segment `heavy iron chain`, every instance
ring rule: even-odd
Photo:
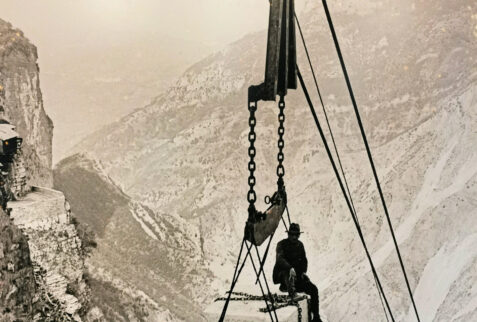
[[[247,199],[249,203],[249,214],[250,218],[256,216],[257,214],[255,207],[256,196],[256,192],[253,190],[256,183],[256,179],[254,175],[256,168],[256,164],[254,160],[256,153],[255,145],[256,135],[255,130],[256,122],[255,113],[257,109],[257,101],[250,101],[248,104],[248,109],[250,114],[249,119],[249,131],[248,138],[250,145],[248,151],[249,159],[248,168],[250,173],[248,179],[249,190],[247,195]],[[284,182],[283,178],[285,174],[285,169],[283,164],[284,158],[283,150],[285,146],[284,136],[285,132],[284,121],[285,123],[285,116],[284,112],[285,106],[284,96],[281,96],[278,104],[279,110],[278,119],[279,123],[278,132],[278,143],[277,141],[278,151],[277,157],[278,165],[276,171],[278,178],[277,182],[279,191],[284,191]]]
[[[296,306],[298,311],[298,322],[302,322],[302,309],[299,304],[300,303],[296,302]]]
[[[264,297],[260,295],[254,295],[242,292],[232,292],[232,296],[233,295],[238,297],[231,297],[230,300],[233,301],[263,301]],[[266,296],[268,300],[272,300],[277,303],[288,303],[288,296],[286,295],[270,294]],[[226,298],[224,297],[220,297],[215,300],[215,301],[219,301],[226,300]],[[264,313],[266,310],[268,309],[264,309]]]
[[[256,194],[254,188],[256,181],[254,174],[256,168],[256,164],[254,160],[256,153],[255,145],[256,135],[255,130],[256,122],[255,113],[257,109],[257,102],[251,101],[248,104],[248,109],[250,113],[249,120],[249,129],[248,140],[250,144],[248,150],[248,155],[250,159],[248,165],[249,175],[248,180],[249,190],[247,195],[247,199],[249,203],[249,216],[255,215],[255,208]]]
[[[279,139],[278,140],[278,147],[279,151],[277,157],[278,163],[277,170],[278,182],[277,180],[279,191],[284,185],[283,177],[285,174],[285,169],[283,165],[284,157],[283,149],[285,145],[284,138],[283,138],[285,131],[284,124],[285,120],[285,116],[284,112],[285,106],[284,96],[280,96],[280,100],[278,105],[279,109],[278,119],[279,123],[278,132]]]
[[[248,140],[250,145],[248,151],[249,161],[248,165],[249,175],[248,180],[249,190],[247,194],[247,199],[249,203],[249,218],[252,222],[255,221],[257,215],[261,215],[255,209],[256,194],[254,187],[256,183],[256,179],[254,175],[256,168],[256,164],[254,160],[256,156],[255,142],[256,138],[255,128],[256,124],[255,112],[257,111],[257,101],[249,101],[248,108],[250,114],[249,119],[249,129]],[[284,110],[285,106],[284,96],[280,96],[279,105],[278,103],[279,110],[278,119],[279,123],[278,132],[278,141],[277,145],[279,150],[277,156],[278,165],[276,171],[278,178],[277,182],[279,191],[284,191],[284,182],[283,178],[285,174],[285,169],[283,165],[284,157],[283,151],[285,144],[284,138],[285,130],[284,126],[285,118]]]

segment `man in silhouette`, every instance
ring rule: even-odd
[[[311,306],[310,310],[313,315],[312,322],[321,322],[319,311],[319,304],[318,289],[310,280],[306,274],[308,263],[304,247],[302,242],[298,240],[301,232],[299,225],[295,223],[291,223],[288,232],[288,238],[282,240],[277,244],[276,253],[276,262],[273,271],[273,282],[280,285],[280,290],[289,292],[290,296],[294,296],[296,291],[305,293],[311,296]]]

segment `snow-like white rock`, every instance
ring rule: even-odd
[[[260,301],[230,301],[227,310],[226,316],[224,321],[231,322],[266,322],[270,321],[270,315],[266,312],[260,312],[259,310],[266,307],[264,300]],[[294,322],[298,321],[298,310],[297,306],[287,306],[276,310],[278,321],[289,322]],[[208,306],[205,311],[207,317],[207,321],[212,322],[218,321],[221,315],[224,304],[224,301],[216,301]],[[304,299],[298,302],[298,304],[302,310],[302,322],[308,322],[308,307],[307,300]]]

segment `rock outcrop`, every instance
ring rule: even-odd
[[[34,315],[33,304],[37,289],[35,284],[33,267],[31,262],[27,239],[18,228],[14,225],[6,214],[0,209],[0,321],[32,320]]]
[[[1,320],[25,320],[57,321],[80,320],[85,311],[80,311],[89,291],[83,279],[84,257],[81,247],[81,242],[62,193],[48,188],[36,188],[18,201],[9,201],[6,209],[10,208],[10,218],[0,213],[0,254],[1,280],[0,310],[4,315]],[[53,126],[43,107],[42,96],[39,84],[39,71],[36,47],[29,42],[20,30],[15,29],[8,23],[0,19],[0,104],[9,122],[16,126],[16,130],[23,139],[23,164],[26,169],[28,186],[52,187],[52,136]]]
[[[15,125],[17,131],[23,139],[23,153],[25,161],[25,166],[28,170],[28,185],[52,187],[52,146],[53,124],[43,108],[42,94],[40,89],[39,70],[37,62],[37,48],[25,38],[22,31],[14,28],[8,23],[0,19],[0,104],[4,109],[7,117],[11,123]]]
[[[80,301],[75,297],[86,291],[86,286],[83,280],[84,262],[81,252],[81,241],[71,219],[70,213],[65,208],[65,198],[62,192],[44,188],[35,188],[26,197],[19,201],[9,202],[7,206],[11,208],[10,214],[14,224],[21,229],[28,238],[31,259],[36,275],[36,282],[59,302],[65,313],[74,317],[81,307]],[[73,294],[72,289],[80,294]]]

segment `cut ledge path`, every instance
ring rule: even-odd
[[[65,312],[76,318],[81,305],[77,297],[67,293],[68,285],[80,284],[84,283],[82,279],[84,263],[80,250],[81,243],[75,227],[71,222],[70,212],[66,208],[66,201],[63,193],[49,188],[32,187],[32,191],[20,200],[8,202],[7,208],[11,208],[10,216],[16,226],[20,228],[28,238],[31,259],[34,267],[36,284],[43,288],[59,302]]]

